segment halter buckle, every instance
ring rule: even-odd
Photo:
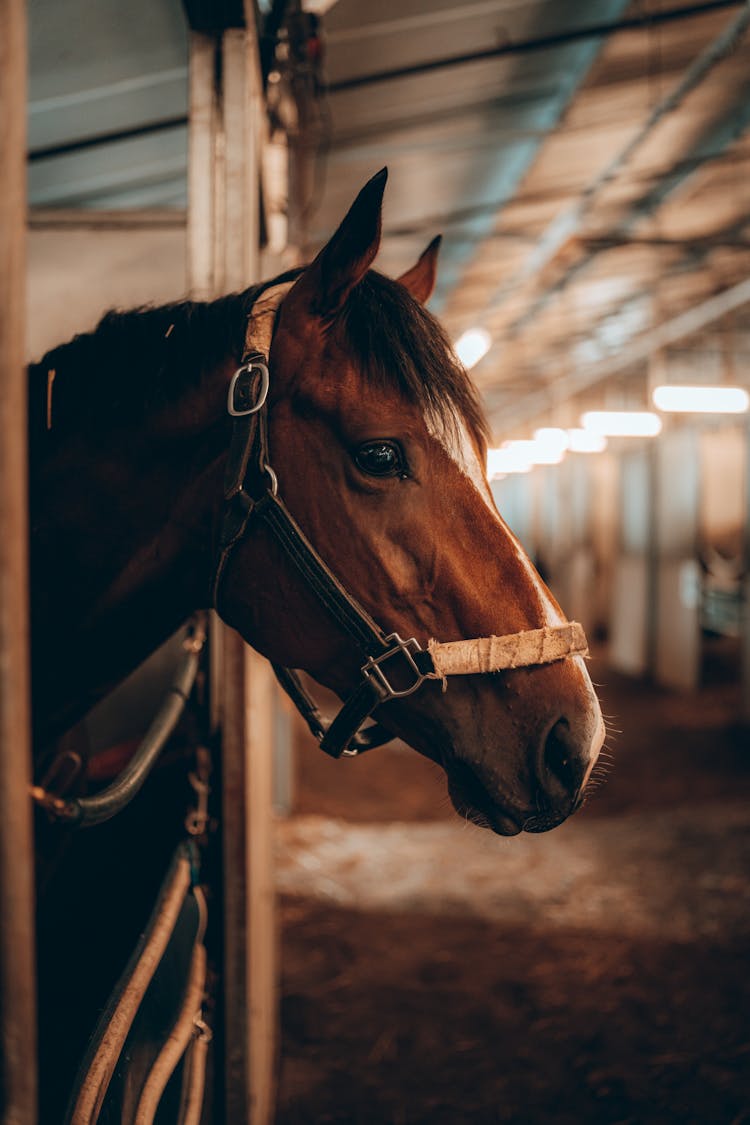
[[[418,641],[414,637],[404,641],[397,633],[392,633],[384,639],[391,646],[377,657],[369,657],[361,669],[363,676],[372,685],[382,702],[411,695],[428,679],[435,678],[434,673],[423,673],[419,668],[414,658],[414,654],[424,651]],[[404,658],[407,672],[414,677],[413,683],[402,689],[395,688],[384,671],[383,665],[392,658],[401,654]]]
[[[259,353],[252,356],[239,367],[233,376],[228,389],[227,408],[230,415],[234,417],[248,416],[258,412],[265,404],[269,389],[269,372],[266,358]],[[260,382],[255,401],[250,400],[256,375],[260,377]]]

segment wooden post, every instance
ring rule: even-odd
[[[650,611],[650,621],[653,632],[651,673],[659,684],[685,691],[695,690],[700,682],[701,647],[700,614],[701,575],[697,555],[697,536],[699,473],[698,433],[695,427],[684,423],[662,434],[660,440],[652,446],[655,469],[653,495],[654,526],[653,547],[655,555],[653,605]]]
[[[224,672],[222,724],[225,769],[232,770],[224,785],[223,814],[225,849],[224,879],[226,908],[225,971],[227,981],[225,1033],[227,1047],[226,1120],[265,1125],[272,1117],[276,1014],[275,918],[272,841],[273,678],[266,662],[246,646],[236,632],[225,629],[222,653]],[[241,290],[259,279],[259,191],[263,101],[255,32],[249,21],[246,29],[225,31],[223,37],[223,123],[225,178],[222,210],[224,231],[223,280],[227,291]]]
[[[742,581],[741,624],[741,720],[750,727],[750,416],[747,417],[745,429],[745,506],[744,543],[744,577]]]
[[[649,632],[652,612],[650,592],[653,571],[652,558],[652,533],[653,477],[649,446],[640,446],[620,456],[619,547],[614,571],[609,660],[614,668],[632,675],[643,676],[649,669]]]
[[[223,805],[225,913],[225,955],[226,1120],[264,1125],[273,1118],[273,1074],[276,1045],[276,938],[272,843],[272,700],[273,678],[269,665],[243,643],[237,633],[227,629],[224,636],[222,698]]]
[[[217,623],[212,634],[212,695],[222,743],[222,815],[224,900],[225,1120],[264,1125],[272,1118],[274,1060],[276,1045],[276,943],[272,844],[273,678],[268,664],[246,646],[237,633]],[[263,97],[254,24],[245,29],[232,28],[212,37],[194,32],[191,45],[190,190],[189,213],[191,284],[196,297],[241,290],[259,279],[259,198]]]
[[[188,286],[193,299],[209,299],[215,295],[214,272],[214,252],[215,238],[214,225],[215,195],[214,170],[218,109],[214,78],[215,74],[217,44],[214,36],[193,31],[190,42],[188,194],[187,230],[188,234],[187,259]]]
[[[27,513],[26,382],[24,362],[25,316],[26,131],[26,21],[24,0],[0,0],[0,107],[0,165],[3,179],[0,200],[0,529],[0,789],[0,1082],[0,1117],[4,1125],[33,1125],[37,1118],[33,834],[29,790],[31,769],[30,744]]]

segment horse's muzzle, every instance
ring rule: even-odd
[[[565,718],[559,718],[546,730],[525,781],[512,784],[512,795],[497,779],[497,773],[477,764],[455,759],[445,766],[451,799],[457,812],[478,825],[490,828],[500,835],[509,836],[522,832],[539,833],[551,830],[562,823],[582,805],[585,789],[604,738],[604,725],[600,718],[593,739]]]
[[[537,811],[523,824],[524,830],[531,832],[547,831],[559,825],[581,806],[585,789],[603,742],[605,733],[603,721],[600,717],[593,739],[582,738],[567,718],[561,716],[550,728],[542,741],[536,765],[535,778],[537,798]]]

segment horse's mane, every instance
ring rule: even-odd
[[[199,386],[205,376],[229,355],[241,359],[248,316],[258,295],[273,281],[209,302],[186,300],[159,306],[145,306],[126,311],[113,310],[106,313],[92,332],[77,335],[70,341],[51,350],[38,363],[28,366],[32,435],[42,422],[43,412],[33,405],[45,392],[49,372],[55,370],[55,421],[63,426],[84,425],[89,419],[107,417],[112,425],[133,421],[179,398],[187,387]],[[295,278],[299,271],[291,271],[279,279]]]
[[[162,306],[107,312],[95,329],[49,351],[40,362],[29,366],[30,393],[38,402],[46,391],[48,372],[53,370],[61,393],[55,395],[55,418],[61,424],[80,425],[92,417],[106,416],[116,426],[175,401],[188,386],[199,386],[204,376],[227,358],[241,359],[248,317],[261,292],[277,282],[294,279],[302,271],[294,269],[251,289],[208,302],[186,300]],[[477,440],[483,443],[487,429],[475,391],[438,321],[407,293],[403,286],[371,270],[349,295],[340,329],[363,376],[384,387],[396,387],[407,400],[421,407],[431,419],[449,430],[455,427],[457,416],[465,420]],[[32,406],[32,432],[42,424],[44,411]]]

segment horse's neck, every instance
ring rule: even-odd
[[[112,446],[73,441],[62,444],[32,471],[31,541],[33,686],[35,738],[42,745],[77,721],[105,692],[137,666],[196,609],[207,604],[211,562],[212,532],[221,491],[222,427],[210,426],[205,433],[147,444],[134,433],[131,440],[122,437]]]

